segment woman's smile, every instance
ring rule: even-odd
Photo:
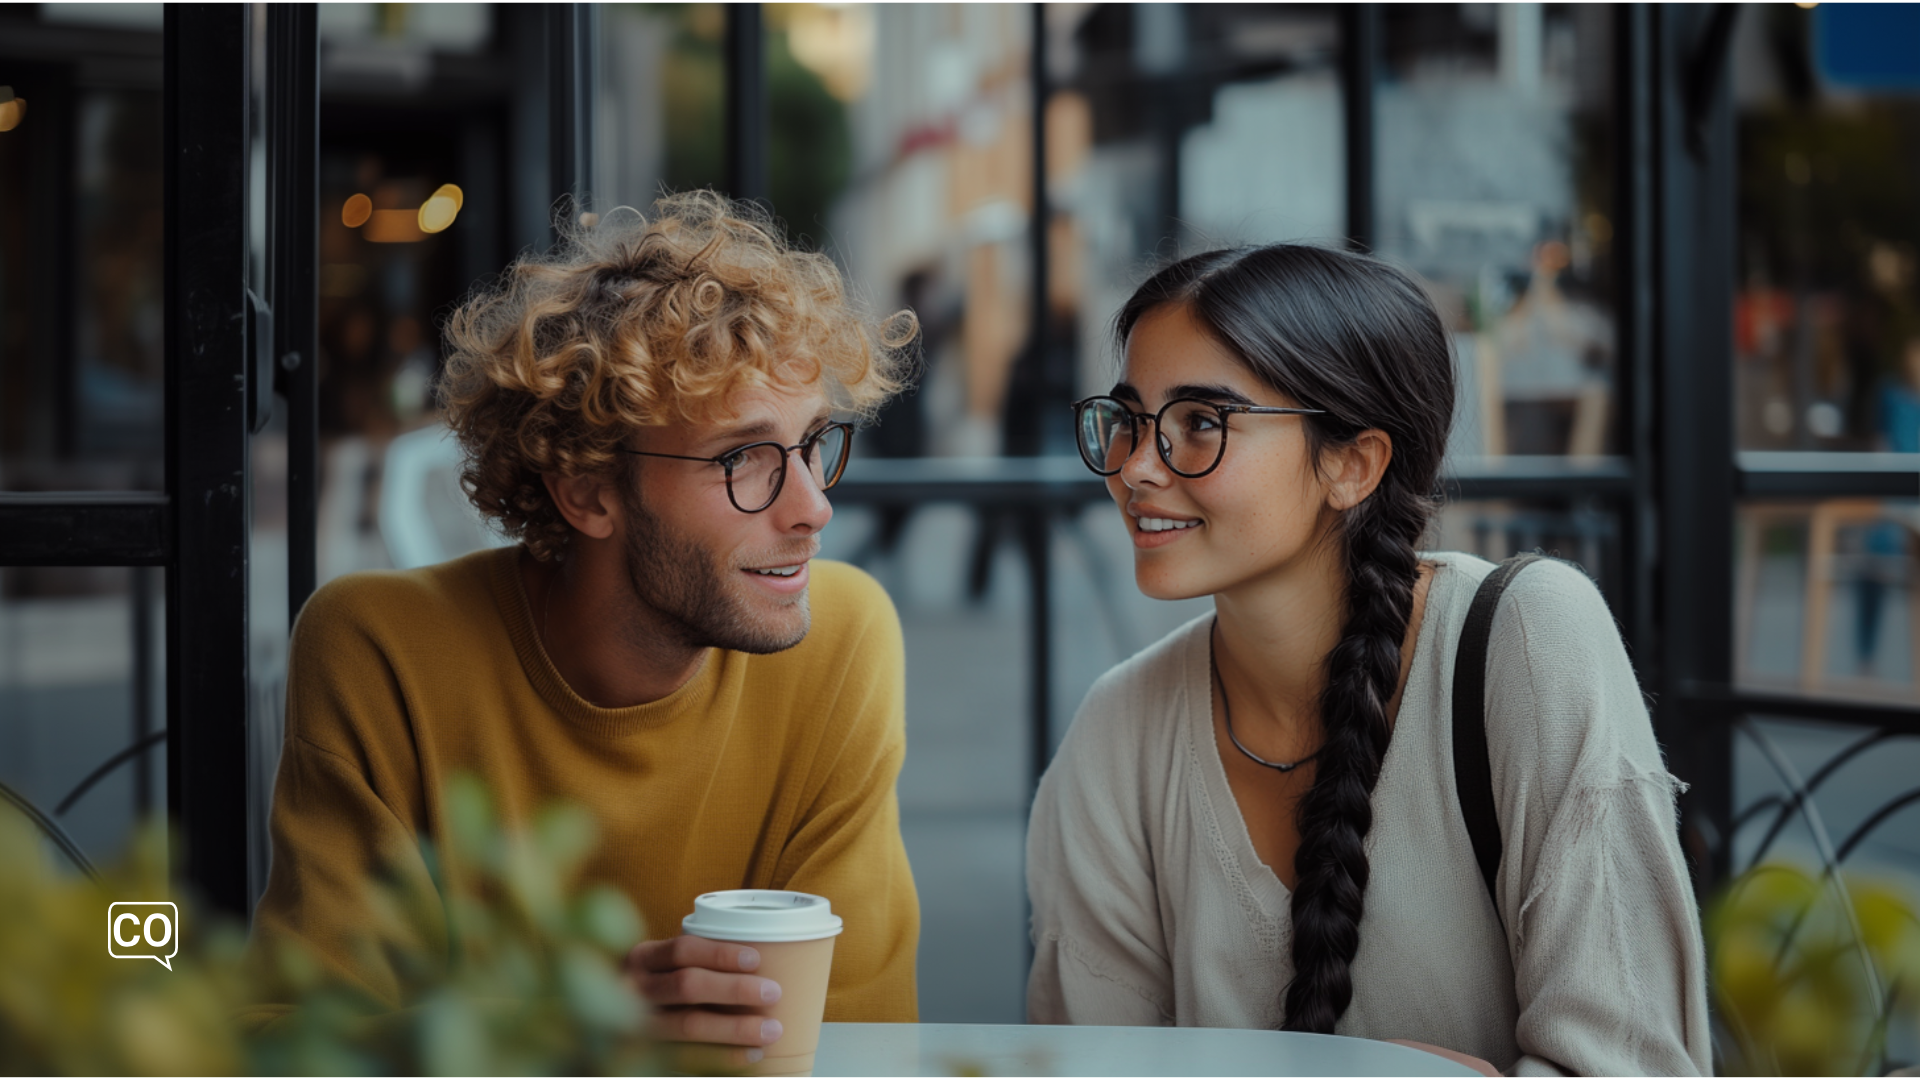
[[[1197,530],[1203,524],[1199,519],[1175,515],[1158,509],[1146,507],[1128,507],[1127,513],[1131,527],[1130,532],[1133,543],[1139,549],[1150,549],[1166,546]]]

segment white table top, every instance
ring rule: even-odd
[[[1475,1076],[1479,1075],[1439,1056],[1388,1043],[1335,1036],[1244,1029],[936,1024],[828,1024],[824,1025],[814,1071],[815,1076],[1095,1076]]]

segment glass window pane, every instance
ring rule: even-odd
[[[1920,451],[1920,195],[1920,100],[1913,96],[1914,73],[1886,78],[1856,72],[1851,62],[1861,42],[1914,25],[1902,5],[1893,9],[1751,5],[1742,14],[1734,55],[1739,151],[1739,263],[1734,316],[1738,445],[1747,449]]]
[[[1337,11],[1311,6],[1143,4],[1050,7],[1047,45],[1050,76],[1055,87],[1048,110],[1049,180],[1053,212],[1049,299],[1061,345],[1077,356],[1074,383],[1078,395],[1104,392],[1115,380],[1112,317],[1131,291],[1158,262],[1178,254],[1231,244],[1295,240],[1339,244],[1346,230],[1343,104],[1338,69],[1342,39]],[[1059,423],[1057,452],[1072,453],[1069,424]]]
[[[52,817],[97,864],[117,857],[137,820],[166,808],[166,743],[160,740],[147,753],[108,772],[89,789],[74,797],[79,784],[117,753],[164,727],[164,572],[149,568],[0,568],[0,780]]]
[[[1736,526],[1738,550],[1735,600],[1736,676],[1741,684],[1759,689],[1920,703],[1920,601],[1920,502],[1884,500],[1840,499],[1802,503],[1748,503],[1739,508]]]
[[[858,438],[855,456],[994,453],[1000,449],[1001,419],[1014,362],[1027,343],[1030,320],[1031,92],[1028,77],[1029,8],[997,5],[801,5],[769,6],[767,51],[773,130],[770,153],[774,208],[801,242],[824,249],[845,267],[858,292],[877,310],[911,307],[919,315],[926,368],[917,388],[891,403],[878,424]]]
[[[103,15],[80,5],[18,6],[0,14],[0,40],[17,30],[43,43],[32,56],[6,63],[0,99],[0,490],[157,490],[162,484],[162,251],[160,5],[120,5]],[[70,24],[49,35],[47,23]]]
[[[903,396],[853,442],[854,470],[863,457],[993,453],[999,449],[1010,378],[1031,326],[1032,91],[1029,80],[1032,7],[1025,5],[917,4],[831,5],[766,6],[766,50],[771,116],[770,174],[774,207],[797,240],[825,251],[846,269],[857,294],[878,311],[911,306],[921,320],[926,368],[917,391]],[[829,552],[871,565],[899,602],[908,645],[910,737],[927,752],[908,760],[900,782],[902,831],[923,895],[921,1016],[929,1021],[1008,1023],[1022,1018],[1024,894],[1020,871],[1024,811],[1025,682],[1020,676],[982,681],[981,671],[1020,671],[1026,654],[1018,599],[1027,579],[1010,546],[993,542],[994,521],[960,507],[866,508],[835,498],[837,516],[824,537]]]
[[[1597,501],[1573,503],[1538,500],[1448,500],[1430,525],[1423,548],[1470,553],[1497,562],[1519,553],[1538,551],[1575,563],[1593,578],[1612,604],[1625,584],[1618,512]]]
[[[595,175],[589,189],[601,210],[620,205],[643,208],[664,189],[677,191],[724,184],[724,12],[718,4],[609,4],[601,7],[594,151]]]
[[[320,464],[318,576],[321,583],[350,570],[441,561],[483,545],[464,498],[448,498],[457,461],[428,454],[405,458],[419,469],[394,479],[387,472],[396,447],[439,447],[439,425],[428,390],[441,364],[440,322],[474,283],[496,276],[518,250],[548,246],[551,211],[543,97],[507,93],[515,86],[542,85],[546,75],[543,14],[537,9],[467,5],[329,5],[322,8],[319,286],[318,307]],[[285,457],[270,432],[256,443],[256,483],[283,483]],[[382,494],[394,488],[420,493],[402,502],[406,521],[385,520]],[[283,520],[256,507],[256,539],[270,548]],[[271,686],[285,646],[255,664],[260,685]],[[264,504],[279,506],[278,488]]]
[[[1377,90],[1376,140],[1378,251],[1422,273],[1455,338],[1460,366],[1460,413],[1452,448],[1457,455],[1549,454],[1596,455],[1619,451],[1612,248],[1613,219],[1612,11],[1603,6],[1523,4],[1388,5],[1383,8],[1384,78]]]

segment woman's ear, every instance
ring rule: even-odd
[[[1346,446],[1330,449],[1325,454],[1328,497],[1328,504],[1337,511],[1345,511],[1362,502],[1376,489],[1391,461],[1392,453],[1391,436],[1378,429],[1366,429]]]
[[[620,508],[614,490],[605,478],[594,476],[565,476],[549,473],[541,477],[557,509],[573,528],[587,537],[603,540],[613,535]]]

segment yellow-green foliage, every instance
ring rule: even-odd
[[[242,991],[236,970],[242,939],[231,927],[201,922],[188,905],[182,903],[178,924],[195,944],[174,956],[171,971],[153,960],[110,958],[107,948],[108,907],[115,902],[175,899],[166,874],[166,835],[155,826],[140,831],[119,863],[104,870],[100,882],[57,874],[47,863],[37,831],[23,817],[0,810],[0,1072],[20,1074],[229,1074],[244,1068],[244,1051],[227,1017]]]
[[[1831,880],[1786,865],[1767,864],[1740,876],[1709,909],[1706,926],[1716,1007],[1729,1036],[1720,1068],[1728,1075],[1856,1075],[1877,1066],[1890,1023],[1910,1022],[1920,1015],[1920,920],[1908,898],[1894,885],[1847,877],[1850,912]],[[1882,1010],[1875,1010],[1864,962],[1873,962],[1888,993]]]
[[[384,1013],[358,992],[328,978],[316,960],[291,947],[244,959],[240,929],[181,907],[182,944],[170,973],[155,962],[109,958],[104,943],[107,907],[114,900],[176,899],[165,880],[165,836],[147,831],[102,885],[47,870],[30,826],[10,814],[0,818],[0,1073],[95,1074],[625,1074],[658,1072],[664,1064],[646,1030],[646,1010],[620,974],[620,958],[643,934],[629,901],[611,887],[577,888],[579,870],[597,840],[590,816],[574,806],[548,808],[523,829],[502,827],[480,782],[461,777],[444,793],[452,839],[446,852],[425,852],[441,892],[436,899],[369,882],[369,940],[405,941],[422,922],[421,904],[442,905],[455,945],[452,964],[438,964],[423,954],[393,952],[409,984],[423,988],[410,1009]],[[236,1023],[260,1000],[291,1004],[292,1009],[268,1026]]]

